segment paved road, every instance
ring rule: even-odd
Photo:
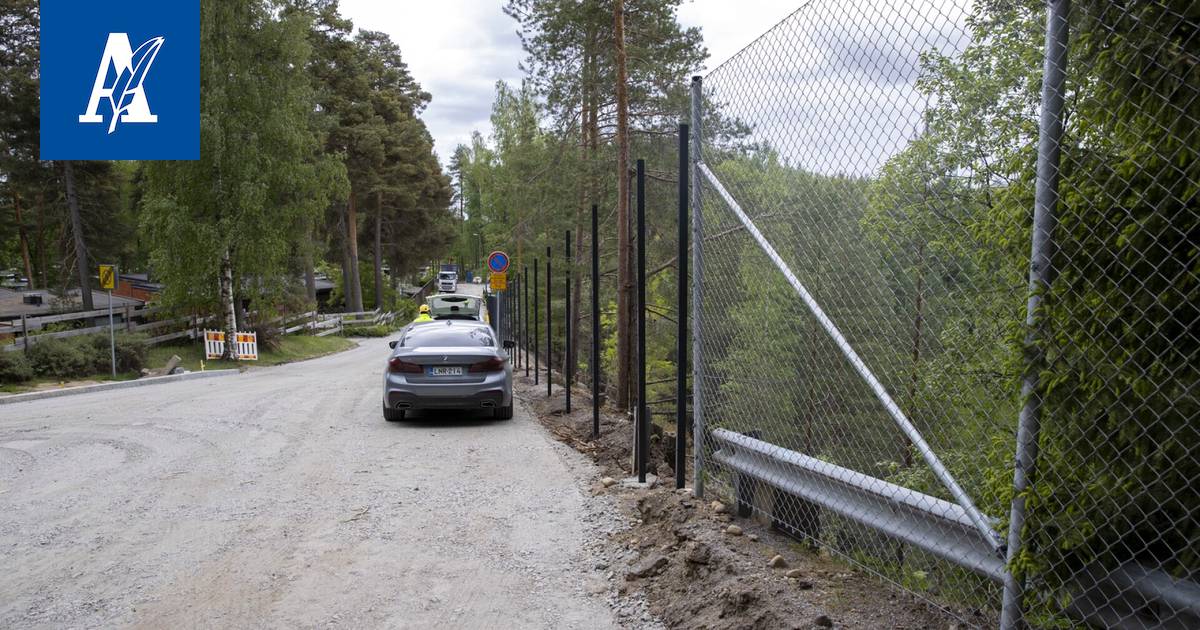
[[[402,423],[386,423],[380,413],[380,372],[388,348],[382,338],[330,357],[230,376],[0,406],[0,627],[121,626],[153,627],[232,626],[307,627],[321,625],[432,628],[601,628],[617,626],[609,607],[583,583],[593,560],[580,548],[588,522],[598,518],[577,481],[594,473],[579,456],[549,439],[518,401],[516,417],[505,423],[453,414]]]

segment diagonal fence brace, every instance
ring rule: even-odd
[[[912,443],[939,480],[950,493],[994,552],[1002,553],[1001,537],[992,526],[988,517],[981,512],[927,443],[844,336],[766,238],[704,162],[697,162],[698,170],[714,188],[754,239],[797,292],[807,307],[834,342],[854,369],[867,384],[901,430]]]

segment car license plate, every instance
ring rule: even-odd
[[[430,375],[435,376],[461,376],[464,372],[462,366],[436,366],[430,368]]]

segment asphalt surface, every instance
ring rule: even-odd
[[[616,516],[598,514],[583,485],[596,472],[582,457],[550,439],[518,400],[514,420],[498,421],[462,414],[440,414],[401,423],[386,423],[381,416],[381,373],[387,353],[386,339],[372,339],[357,348],[328,357],[225,377],[27,402],[0,408],[0,627],[314,627],[605,628],[619,625],[602,591],[588,574],[594,559],[583,546],[598,524]]]

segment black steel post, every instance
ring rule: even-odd
[[[529,337],[529,325],[528,321],[529,309],[527,280],[528,282],[528,267],[523,265],[521,286],[523,293],[523,313],[522,317],[523,331],[523,341],[522,346],[524,355],[523,362],[526,377],[529,377],[529,351],[528,347]]]
[[[645,315],[646,293],[645,289],[646,279],[646,263],[645,186],[645,160],[639,159],[636,164],[637,246],[637,314],[638,370],[638,439],[639,443],[638,456],[638,479],[640,484],[646,482],[650,427],[649,409],[646,404],[646,348]]]
[[[533,269],[534,270],[533,281],[533,311],[534,309],[533,332],[534,337],[533,346],[534,354],[533,369],[535,385],[539,383],[540,376],[539,367],[539,319],[540,315],[538,287],[538,274],[539,262],[535,257]]]
[[[549,397],[552,392],[552,366],[553,362],[552,353],[552,281],[551,248],[547,245],[546,252],[546,331],[547,379],[547,396]]]
[[[591,358],[593,417],[592,438],[598,438],[600,431],[600,355],[599,276],[598,217],[598,206],[593,204],[591,217],[592,223],[592,249],[591,272],[592,277],[591,296],[591,317],[592,335]]]
[[[690,188],[688,178],[690,166],[689,149],[689,125],[679,124],[678,223],[677,266],[677,304],[676,387],[676,430],[674,463],[676,489],[685,487],[687,408],[687,343],[688,297],[688,205]]]
[[[564,365],[563,374],[565,397],[565,413],[571,413],[571,379],[573,352],[571,332],[573,328],[571,316],[571,279],[573,262],[571,248],[571,232],[568,228],[565,233],[565,257],[564,274],[565,278],[564,331],[565,344],[564,349]]]
[[[520,334],[522,321],[520,282],[519,275],[514,274],[513,283],[514,318],[515,324],[513,335],[515,344],[519,344],[521,340]],[[521,361],[519,346],[514,348],[515,352],[515,361],[519,369]]]

